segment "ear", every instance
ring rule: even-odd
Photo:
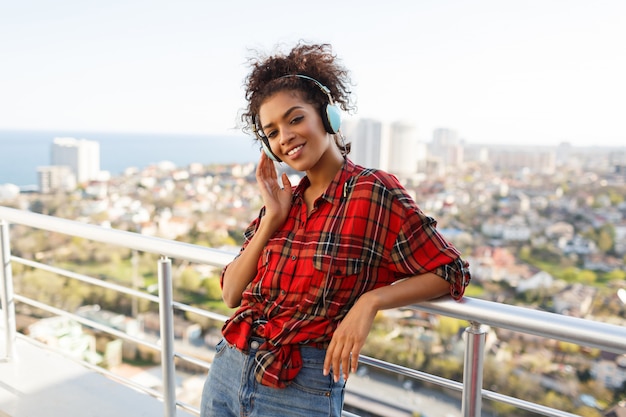
[[[261,145],[262,143],[262,148],[266,155],[272,160],[278,162],[282,162],[282,161],[279,157],[274,154],[269,145],[266,138],[260,137]]]
[[[338,133],[341,125],[341,111],[337,106],[332,104],[328,104],[325,110],[325,114],[322,118],[324,122],[325,127],[328,133],[334,134]]]

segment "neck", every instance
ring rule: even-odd
[[[311,169],[306,171],[307,176],[310,182],[310,186],[315,189],[321,189],[322,191],[326,189],[337,173],[342,167],[346,160],[337,147],[332,147],[332,150],[330,150],[324,154],[317,165]]]

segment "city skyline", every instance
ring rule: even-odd
[[[581,0],[544,2],[535,0],[519,3],[484,0],[468,3],[449,0],[439,2],[371,1],[333,3],[323,0],[314,7],[283,3],[278,1],[234,3],[189,2],[179,3],[116,0],[99,5],[72,0],[57,4],[35,0],[27,2],[5,2],[0,8],[0,55],[7,58],[0,77],[0,129],[220,134],[239,133],[236,114],[244,105],[242,85],[247,69],[245,64],[252,48],[270,52],[277,43],[291,45],[299,39],[330,43],[351,72],[359,112],[345,119],[372,118],[387,123],[402,121],[415,124],[420,140],[430,141],[435,128],[449,128],[458,132],[459,138],[469,143],[555,145],[565,141],[577,146],[626,145],[626,129],[621,120],[626,111],[626,56],[619,52],[626,37],[626,3],[616,0],[595,3]]]

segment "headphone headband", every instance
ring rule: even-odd
[[[309,80],[316,84],[320,89],[322,92],[326,94],[329,100],[329,104],[334,105],[334,102],[329,88],[316,79],[306,75],[300,74],[288,74],[280,77],[278,78],[283,78],[294,77]]]

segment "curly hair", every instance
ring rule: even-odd
[[[301,78],[284,76],[300,74],[310,77],[318,81],[329,89],[334,104],[343,110],[349,112],[355,109],[351,96],[349,72],[339,61],[333,52],[330,44],[308,44],[300,41],[287,54],[279,52],[269,56],[258,53],[257,57],[249,59],[248,64],[252,68],[245,81],[245,97],[248,103],[247,107],[241,114],[244,132],[251,134],[262,103],[269,97],[280,91],[287,90],[296,90],[301,93],[304,100],[311,104],[321,112],[324,107],[328,102],[328,97],[314,82]],[[345,153],[349,152],[349,146],[338,143]]]

